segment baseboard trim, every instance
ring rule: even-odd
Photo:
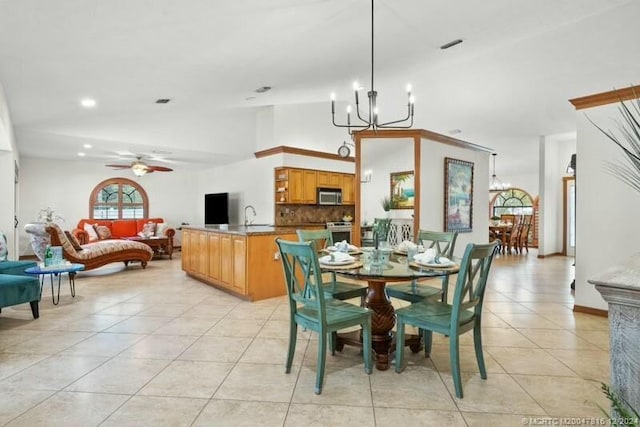
[[[582,306],[578,305],[574,305],[573,310],[574,312],[578,312],[587,314],[596,315],[602,317],[608,318],[608,311],[606,310],[598,309],[590,307]]]
[[[546,255],[542,254],[538,254],[537,258],[543,258],[557,256],[564,256],[561,252],[558,252],[549,254]]]
[[[33,260],[37,261],[39,260],[37,256],[35,254],[33,255],[23,255],[19,257],[19,260]]]

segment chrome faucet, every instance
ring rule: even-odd
[[[250,224],[250,223],[247,216],[247,209],[251,209],[254,219],[256,215],[257,216],[255,209],[252,205],[246,205],[244,209],[244,226],[246,226]],[[251,224],[253,221],[252,219]]]

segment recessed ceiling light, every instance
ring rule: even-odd
[[[87,149],[93,148],[92,147],[92,145],[90,144],[83,144],[83,147]]]
[[[84,157],[85,155],[85,153],[83,152],[78,152],[77,155],[81,157]]]
[[[80,102],[83,107],[88,108],[92,108],[96,106],[96,102],[94,99],[90,98],[85,98],[80,101]]]
[[[445,50],[462,43],[464,41],[461,39],[457,39],[452,41],[451,41],[441,46],[440,45],[440,49]]]
[[[168,98],[160,98],[155,101],[155,103],[160,104],[166,104],[170,102],[172,100]]]
[[[263,86],[258,88],[254,91],[257,93],[264,93],[269,91],[273,88],[269,86]]]
[[[460,134],[462,131],[459,129],[453,129],[448,132],[448,133],[452,135]]]

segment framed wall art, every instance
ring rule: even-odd
[[[445,177],[444,182],[444,231],[472,232],[473,203],[473,178],[474,164],[470,162],[446,157],[444,164]]]
[[[415,194],[414,175],[414,171],[404,171],[400,172],[390,173],[390,198],[394,209],[413,209],[414,207]]]

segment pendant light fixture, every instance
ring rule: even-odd
[[[511,184],[503,182],[497,177],[495,170],[495,164],[497,153],[492,153],[493,159],[493,173],[489,185],[489,192],[499,192],[507,190],[511,188]]]
[[[347,113],[346,124],[342,124],[336,123],[335,116],[335,94],[331,94],[331,108],[332,122],[334,126],[346,128],[351,135],[358,132],[370,129],[374,131],[378,129],[407,129],[413,127],[414,105],[414,98],[411,93],[411,86],[407,84],[407,114],[404,118],[383,123],[379,123],[378,107],[377,102],[377,92],[374,86],[374,0],[371,0],[371,86],[367,93],[368,99],[368,111],[364,118],[360,110],[359,97],[359,92],[362,88],[357,81],[353,86],[355,94],[355,114],[358,121],[354,124],[351,123],[351,115],[352,109],[350,104],[347,108]]]

